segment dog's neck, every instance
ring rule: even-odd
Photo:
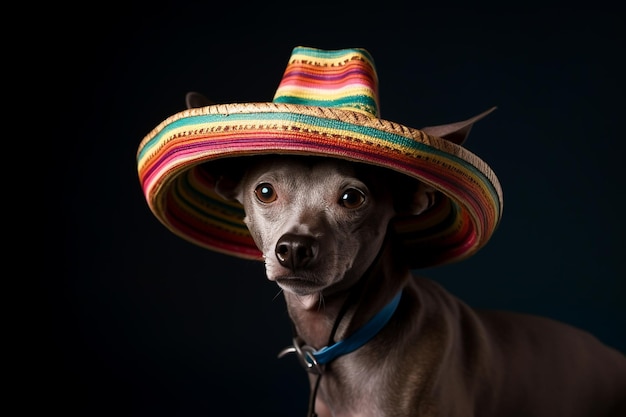
[[[383,246],[379,255],[363,277],[351,287],[319,295],[319,301],[313,305],[309,305],[303,302],[301,297],[285,292],[285,298],[289,314],[298,335],[306,344],[316,349],[320,349],[328,344],[336,319],[340,320],[333,338],[336,341],[343,339],[351,334],[362,326],[380,311],[400,290],[410,277],[409,268],[397,260],[394,254],[393,242],[389,241]]]

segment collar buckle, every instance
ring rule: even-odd
[[[281,358],[286,355],[292,353],[296,353],[301,364],[307,372],[317,375],[322,375],[322,365],[318,363],[317,359],[315,357],[315,350],[310,346],[301,344],[302,340],[297,337],[293,337],[293,345],[285,348],[278,354],[278,358]]]

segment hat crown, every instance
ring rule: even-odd
[[[359,112],[376,118],[380,117],[379,112],[378,79],[373,59],[365,49],[355,48],[336,50],[324,50],[306,47],[297,47],[293,50],[286,69],[272,102],[311,106],[328,107]]]

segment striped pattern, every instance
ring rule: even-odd
[[[328,107],[363,112],[379,118],[378,87],[378,80],[373,61],[368,52],[362,49],[353,49],[334,51],[324,51],[310,48],[296,47],[293,52],[287,68],[273,100],[276,103],[288,103]]]
[[[219,159],[272,153],[334,157],[386,167],[418,179],[442,190],[435,207],[418,219],[411,217],[397,219],[394,227],[409,251],[415,251],[411,266],[417,268],[458,261],[472,255],[488,241],[499,223],[502,209],[502,193],[498,180],[488,165],[464,148],[441,138],[430,136],[421,131],[375,117],[378,107],[375,83],[376,77],[371,58],[361,50],[324,51],[296,48],[277,94],[275,102],[215,105],[183,111],[167,118],[141,141],[137,155],[139,178],[149,206],[157,218],[174,233],[200,246],[231,255],[260,260],[261,256],[243,223],[244,209],[238,204],[222,200],[213,190]],[[324,68],[330,71],[330,84],[316,89],[311,86],[323,82]],[[310,51],[323,65],[314,65],[312,60],[302,58],[303,52]],[[305,105],[310,94],[315,103],[328,103],[324,106]],[[366,86],[359,90],[357,80],[367,80]],[[351,93],[344,97],[338,90]]]

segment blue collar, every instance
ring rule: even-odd
[[[316,373],[320,373],[319,365],[323,365],[328,363],[340,356],[350,353],[364,345],[378,333],[388,322],[394,313],[399,303],[403,291],[399,291],[396,295],[390,302],[362,327],[345,339],[339,341],[330,346],[326,346],[318,350],[315,350],[309,346],[300,344],[298,338],[294,338],[294,344],[281,352],[278,356],[279,358],[288,353],[297,353],[302,363],[307,370]]]

